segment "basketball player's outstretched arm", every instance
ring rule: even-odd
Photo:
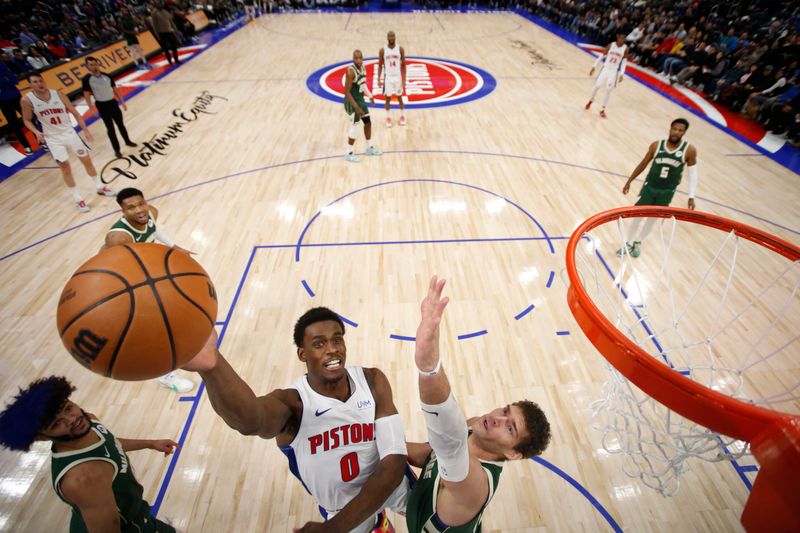
[[[446,280],[433,276],[430,282],[427,295],[421,304],[421,320],[416,333],[415,362],[420,373],[418,381],[421,401],[431,447],[436,453],[442,480],[436,503],[436,513],[447,524],[461,524],[473,518],[484,504],[488,496],[487,477],[478,459],[469,455],[467,424],[452,394],[448,378],[441,365],[439,349],[439,338],[441,320],[449,299],[441,296]],[[424,448],[414,446],[412,453],[424,452]]]
[[[623,194],[627,194],[629,192],[631,183],[635,180],[638,175],[646,168],[649,163],[653,158],[656,152],[658,142],[656,141],[651,144],[645,156],[642,160],[637,166],[634,170],[629,178],[626,182],[622,190]]]
[[[357,495],[351,500],[332,518],[323,524],[310,522],[294,532],[309,533],[316,531],[350,531],[382,509],[383,505],[392,493],[403,480],[407,457],[405,453],[405,439],[401,424],[398,431],[395,425],[391,442],[387,442],[387,433],[394,428],[379,421],[387,422],[387,417],[396,416],[398,412],[393,402],[391,385],[383,372],[376,368],[364,368],[364,372],[376,403],[375,411],[376,427],[380,445],[388,447],[390,452],[382,457],[376,469],[367,479]],[[398,415],[396,422],[400,423]]]
[[[203,379],[212,406],[219,416],[232,428],[245,435],[257,435],[265,439],[274,438],[280,433],[291,416],[291,408],[283,401],[284,391],[277,390],[265,396],[257,397],[249,386],[235,371],[217,349],[217,332],[212,329],[212,335],[202,350],[183,368],[187,370],[198,372]]]

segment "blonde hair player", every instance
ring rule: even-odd
[[[628,48],[624,41],[626,37],[624,33],[619,33],[616,38],[616,41],[609,44],[606,48],[603,54],[599,56],[590,71],[589,75],[593,76],[597,66],[602,62],[602,67],[596,79],[592,94],[589,101],[584,108],[589,110],[599,89],[605,86],[605,93],[601,110],[599,115],[603,118],[607,117],[605,110],[608,104],[611,92],[617,85],[623,81],[627,62]]]
[[[89,207],[77,189],[69,161],[69,152],[73,152],[79,159],[94,182],[97,195],[115,197],[115,192],[103,184],[94,166],[89,154],[91,150],[75,131],[69,119],[69,114],[73,115],[83,131],[87,141],[92,143],[93,139],[82,117],[72,105],[69,99],[57,91],[49,88],[40,73],[36,72],[27,75],[32,91],[22,96],[20,102],[25,126],[35,135],[39,144],[46,143],[51,154],[60,168],[62,177],[80,212],[89,212]],[[34,114],[42,126],[42,133],[35,127],[32,121]]]
[[[400,113],[399,124],[402,126],[406,125],[406,118],[404,112],[405,107],[403,95],[405,91],[406,69],[405,52],[402,46],[397,45],[394,31],[389,31],[387,35],[387,45],[381,48],[379,52],[378,77],[378,83],[382,84],[385,100],[386,120],[385,118],[386,127],[393,127],[390,108],[392,96],[397,96]]]

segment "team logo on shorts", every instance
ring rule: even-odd
[[[496,86],[496,81],[488,72],[473,66],[453,61],[432,58],[414,57],[406,57],[406,81],[404,94],[407,108],[423,108],[447,106],[469,102],[485,96],[493,91]],[[339,103],[343,103],[346,68],[353,62],[349,61],[324,67],[313,73],[307,80],[307,85],[311,92],[329,100]],[[374,96],[376,105],[381,107],[386,103],[378,78],[378,58],[364,59],[367,77],[367,85]]]

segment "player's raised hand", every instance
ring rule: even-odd
[[[198,372],[211,370],[216,366],[218,359],[217,343],[218,337],[216,330],[212,328],[212,332],[205,345],[195,357],[182,367],[185,370]]]
[[[439,329],[444,310],[450,300],[446,297],[442,298],[442,292],[447,280],[441,279],[434,275],[430,281],[427,294],[420,307],[421,313],[421,320],[416,333],[415,363],[420,370],[430,372],[437,366],[439,359]]]
[[[153,440],[151,443],[150,448],[156,451],[164,453],[165,457],[173,453],[174,450],[179,447],[178,443],[168,439],[163,439],[159,440]]]

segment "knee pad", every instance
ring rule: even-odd
[[[361,117],[361,118],[365,125],[371,124],[371,120],[369,115],[368,113]]]
[[[356,123],[353,123],[350,127],[350,128],[348,132],[348,137],[351,139],[355,139],[357,134],[357,127]]]

